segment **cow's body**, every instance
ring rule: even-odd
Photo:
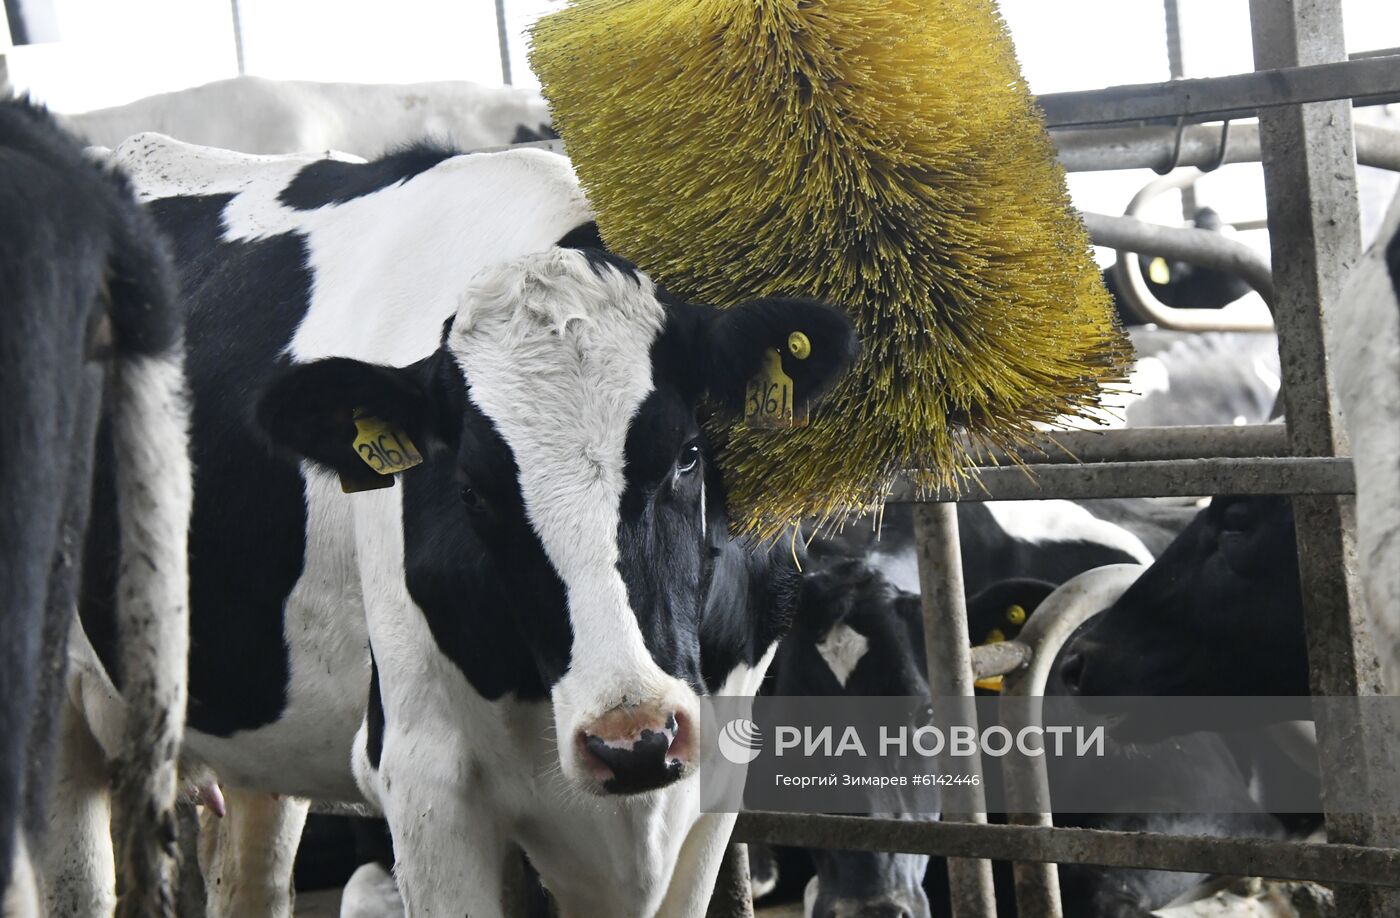
[[[697,692],[754,692],[791,606],[795,571],[729,542],[718,473],[706,462],[693,407],[705,391],[727,406],[762,359],[763,342],[795,322],[830,359],[791,369],[816,393],[854,347],[847,320],[816,304],[768,300],[725,313],[659,298],[648,279],[597,249],[555,246],[567,237],[587,240],[591,215],[566,159],[534,150],[464,156],[420,147],[368,164],[333,159],[244,157],[143,135],[115,152],[172,238],[189,306],[197,482],[192,537],[192,695],[187,750],[233,788],[324,798],[367,799],[386,814],[394,833],[398,878],[409,914],[499,914],[502,864],[511,844],[522,845],[566,914],[694,914],[703,910],[730,819],[698,813],[697,765]],[[346,495],[328,468],[362,485],[380,480],[352,446],[351,407],[394,421],[427,461],[394,477],[399,486]],[[223,910],[285,911],[279,901],[223,902]]]
[[[56,724],[72,719],[64,696],[64,650],[87,561],[83,549],[94,477],[108,480],[118,499],[104,549],[121,559],[112,572],[113,657],[120,665],[125,699],[95,737],[120,764],[115,772],[118,803],[126,812],[124,914],[167,915],[172,904],[175,768],[185,696],[185,536],[189,515],[189,474],[178,312],[164,248],[122,177],[103,174],[42,110],[20,101],[0,100],[0,302],[5,306],[0,338],[0,389],[13,439],[0,454],[0,592],[0,911],[7,915],[40,914],[30,857],[45,880],[60,877],[79,852],[63,845],[48,787],[61,800],[83,794],[80,743],[66,742],[54,760]],[[95,892],[97,904],[112,909],[116,890],[111,882]],[[105,795],[114,773],[105,770],[91,776]],[[62,911],[63,903],[50,898],[48,908]]]
[[[549,110],[539,95],[520,89],[487,87],[461,81],[408,84],[362,84],[275,80],[245,75],[183,90],[155,95],[121,106],[65,116],[67,125],[94,145],[112,147],[140,132],[157,132],[191,143],[254,154],[283,154],[335,150],[362,156],[373,156],[428,136],[465,150],[549,137]]]

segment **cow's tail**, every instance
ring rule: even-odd
[[[163,352],[123,354],[115,361],[111,420],[120,539],[117,605],[121,681],[128,717],[116,774],[114,809],[122,818],[118,831],[119,873],[123,887],[118,916],[174,916],[178,870],[175,811],[178,761],[187,699],[188,603],[187,539],[192,499],[192,482],[188,443],[188,404],[181,347],[172,347]]]

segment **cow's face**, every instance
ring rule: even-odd
[[[1293,519],[1289,502],[1281,497],[1218,497],[1190,523],[1153,564],[1110,608],[1095,618],[1065,648],[1060,673],[1070,691],[1086,696],[1209,695],[1302,695],[1309,691]]]
[[[460,653],[506,657],[523,643],[533,682],[552,697],[562,770],[583,789],[601,794],[653,790],[689,773],[698,759],[699,632],[716,540],[726,539],[722,494],[696,416],[702,398],[732,411],[771,349],[780,349],[799,393],[815,397],[848,364],[856,347],[849,321],[832,308],[802,301],[768,299],[725,311],[669,301],[632,267],[597,250],[556,248],[484,271],[467,291],[436,355],[400,370],[336,359],[294,368],[267,390],[259,414],[273,439],[339,472],[365,479],[367,468],[354,454],[352,410],[384,419],[425,447],[426,463],[403,473],[405,569],[409,594],[428,616],[439,644],[456,642]],[[514,628],[501,648],[491,651],[471,623],[484,602]],[[798,362],[784,347],[794,330],[807,335],[812,353]],[[477,685],[486,696],[520,688]]]
[[[780,646],[775,664],[774,693],[781,696],[928,697],[921,611],[918,596],[898,590],[864,560],[843,560],[805,574],[793,630]],[[925,855],[810,849],[816,874],[805,889],[804,914],[809,918],[845,918],[867,914],[927,918],[931,911],[921,885],[930,859]],[[928,805],[935,788],[921,790],[917,814],[884,814],[912,820],[937,818]]]

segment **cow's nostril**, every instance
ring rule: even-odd
[[[1075,694],[1079,694],[1085,665],[1083,654],[1077,651],[1070,653],[1060,664],[1060,676],[1067,690]]]
[[[682,719],[673,711],[660,717],[644,718],[632,716],[622,719],[606,716],[584,730],[580,737],[581,752],[593,775],[608,793],[636,793],[661,787],[679,778],[684,770],[688,740]]]

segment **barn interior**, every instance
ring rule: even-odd
[[[89,156],[131,176],[127,195],[156,217],[175,278],[191,304],[190,356],[206,328],[201,247],[259,246],[280,234],[410,238],[410,192],[460,158],[549,156],[549,182],[576,138],[558,231],[545,246],[591,250],[593,272],[607,276],[612,254],[687,304],[718,306],[722,281],[763,295],[819,299],[845,310],[841,333],[862,338],[852,377],[812,385],[812,425],[844,419],[825,442],[867,442],[841,414],[855,400],[842,385],[879,393],[848,412],[938,448],[870,450],[868,480],[793,485],[805,446],[776,447],[770,438],[803,426],[809,409],[789,396],[735,420],[707,393],[691,447],[713,474],[698,485],[708,587],[721,550],[708,515],[715,493],[743,497],[730,508],[734,551],[793,564],[782,627],[758,659],[746,659],[742,708],[711,702],[739,682],[711,677],[698,631],[691,683],[704,714],[670,713],[638,735],[667,755],[703,736],[698,777],[641,779],[600,808],[695,784],[693,824],[723,825],[698,880],[664,840],[593,836],[594,823],[561,829],[574,810],[500,818],[501,853],[483,899],[452,896],[434,884],[470,888],[479,861],[468,858],[476,834],[420,829],[469,792],[461,774],[405,798],[423,806],[413,817],[390,803],[387,727],[439,660],[406,659],[383,637],[392,629],[357,614],[360,644],[316,656],[328,671],[348,660],[365,686],[339,758],[347,792],[307,796],[249,780],[265,751],[232,751],[240,740],[276,728],[310,678],[296,661],[317,639],[285,636],[274,621],[278,655],[227,661],[217,677],[177,669],[182,723],[186,677],[195,712],[218,677],[276,670],[271,696],[218,687],[220,702],[274,711],[215,729],[191,717],[167,778],[171,799],[162,852],[147,864],[123,823],[121,762],[113,755],[93,780],[119,789],[95,818],[110,821],[112,852],[69,859],[115,866],[109,892],[86,901],[54,883],[43,834],[66,828],[24,782],[10,789],[16,802],[0,806],[0,835],[16,838],[14,869],[0,874],[0,915],[276,915],[278,918],[395,918],[436,912],[435,902],[486,916],[569,915],[560,903],[628,902],[636,916],[1338,918],[1400,915],[1400,6],[1382,0],[4,0],[0,19],[0,100],[26,96]],[[654,63],[657,82],[682,96],[710,93],[743,114],[727,132],[658,122],[655,111],[608,85],[634,87],[653,79],[652,62],[615,72],[619,49],[573,50],[568,29],[630,15],[639,29],[673,33],[697,62],[724,44],[683,38],[707,19],[744,22],[752,9],[792,26],[791,46],[753,41],[753,67],[809,53],[827,84],[793,89],[790,108],[857,86],[868,61],[906,60],[908,48],[847,40],[849,23],[986,19],[990,30],[946,55],[987,54],[976,70],[1021,75],[1005,82],[1034,106],[1026,148],[1060,194],[1047,209],[1075,232],[1046,247],[1068,251],[1064,261],[1033,262],[1021,224],[998,255],[960,260],[937,246],[913,286],[934,291],[928,313],[849,303],[822,287],[838,260],[801,262],[773,288],[777,258],[755,264],[759,243],[734,244],[735,266],[698,281],[610,223],[611,209],[721,223],[720,180],[660,210],[616,202],[609,181],[634,195],[695,186],[695,171],[630,182],[617,175],[651,175],[644,153],[692,145],[697,158],[722,160],[715,137],[739,147],[746,121],[762,134],[766,98],[743,110],[744,75]],[[195,525],[216,512],[233,520],[257,489],[209,491],[201,468],[224,468],[204,443],[206,385],[245,424],[247,447],[292,477],[292,535],[310,572],[314,525],[349,530],[390,499],[407,531],[413,467],[427,469],[459,445],[348,402],[333,422],[377,446],[354,475],[335,469],[306,443],[319,432],[312,415],[274,418],[263,400],[291,365],[345,359],[407,370],[457,345],[458,299],[426,326],[443,331],[416,350],[327,331],[336,322],[386,329],[390,339],[396,304],[384,315],[293,325],[249,374],[191,366]],[[908,795],[764,795],[783,736],[767,721],[889,711],[917,698],[923,723],[968,722],[983,744],[960,761],[939,750],[915,766],[883,754],[862,765],[870,775],[922,768]],[[936,384],[908,355],[942,346],[948,276],[973,274],[960,341],[977,338],[979,317],[1004,367],[1057,347],[1049,341],[1016,340],[1032,313],[1072,306],[1008,295],[1013,307],[992,322],[975,292],[1020,289],[1025,273],[1081,265],[1091,281],[1064,280],[1102,312],[1103,354],[1081,355],[1041,374],[939,363]],[[894,103],[842,113],[880,139],[868,149],[833,131],[831,160],[879,160],[889,185],[832,182],[838,204],[868,200],[890,224],[932,226],[918,209],[959,201],[968,224],[1013,223],[1004,205],[1015,196],[958,186],[965,164],[929,166],[946,148],[899,134]],[[84,545],[40,560],[76,557],[82,589],[45,628],[89,636],[40,658],[38,637],[7,604],[4,637],[77,710],[103,690],[118,698],[134,680],[116,670],[83,605],[98,563],[86,557],[117,513],[94,497]],[[566,671],[586,631],[564,617],[563,661],[531,668],[554,650],[493,632],[475,654],[508,669],[515,660],[529,675],[482,689],[468,666],[449,656],[471,705],[495,706],[503,694],[559,715]],[[1054,716],[1102,725],[1110,762],[1063,761],[987,750],[987,726],[1041,730]],[[311,316],[319,290],[415,288],[341,262],[336,277],[309,243],[287,303]],[[62,734],[49,745],[22,732],[0,738],[14,745],[16,767],[55,775],[47,795],[62,795],[70,777],[63,717],[32,700],[35,720]],[[591,899],[576,889],[611,888],[616,875],[574,875],[573,851],[642,845],[616,860],[666,863],[642,886]],[[779,381],[800,390],[820,316],[784,330],[744,398]],[[493,434],[509,455],[524,532],[542,546],[550,578],[568,580],[557,550],[530,507],[529,455],[511,436]],[[185,634],[205,651],[241,625],[200,626],[200,545],[207,558],[222,548],[192,528]],[[326,605],[370,602],[387,567],[347,562],[321,572]],[[1005,377],[1024,397],[1019,416],[944,406],[948,390],[991,392]],[[615,741],[581,732],[572,748],[596,773],[629,785]],[[526,191],[459,218],[535,229]],[[549,719],[547,762],[493,761],[505,771],[573,778]],[[26,228],[0,217],[0,284],[19,275]],[[411,569],[411,536],[391,538],[393,588],[423,606]],[[453,508],[498,512],[477,478],[452,479]],[[1011,119],[957,107],[959,83],[942,88],[949,108],[984,131],[1007,130]],[[226,536],[280,545],[282,517],[229,528]],[[404,760],[434,756],[490,732],[464,715],[459,736],[440,748],[427,740]],[[194,199],[251,200],[216,217],[213,229],[190,220]],[[874,291],[892,274],[879,250],[852,254]],[[811,742],[804,767],[818,779],[847,765]],[[18,171],[0,118],[0,205]],[[390,160],[401,172],[345,188],[339,178]],[[741,203],[765,214],[797,209],[798,193]],[[803,521],[768,492],[812,491]],[[277,608],[308,600],[301,560]],[[930,83],[955,67],[934,54],[911,63]],[[110,420],[102,422],[91,487],[100,496]],[[618,150],[608,118],[656,148]],[[516,550],[509,534],[470,564],[483,568]],[[599,220],[583,244],[570,208],[592,207]],[[706,773],[737,775],[738,798],[706,785]],[[808,252],[793,219],[775,248]],[[891,82],[891,95],[915,107],[914,79]],[[508,430],[482,394],[469,410]],[[512,601],[538,588],[532,574],[502,594]],[[148,875],[167,888],[150,900],[135,895]],[[231,340],[263,333],[258,323],[229,326]],[[315,714],[283,731],[305,731],[310,761]],[[84,740],[102,746],[104,724],[89,722]],[[259,262],[230,260],[217,270],[250,272]],[[279,394],[310,392],[314,380],[285,385]],[[678,460],[669,488],[695,467]],[[548,372],[520,373],[520,392]]]

